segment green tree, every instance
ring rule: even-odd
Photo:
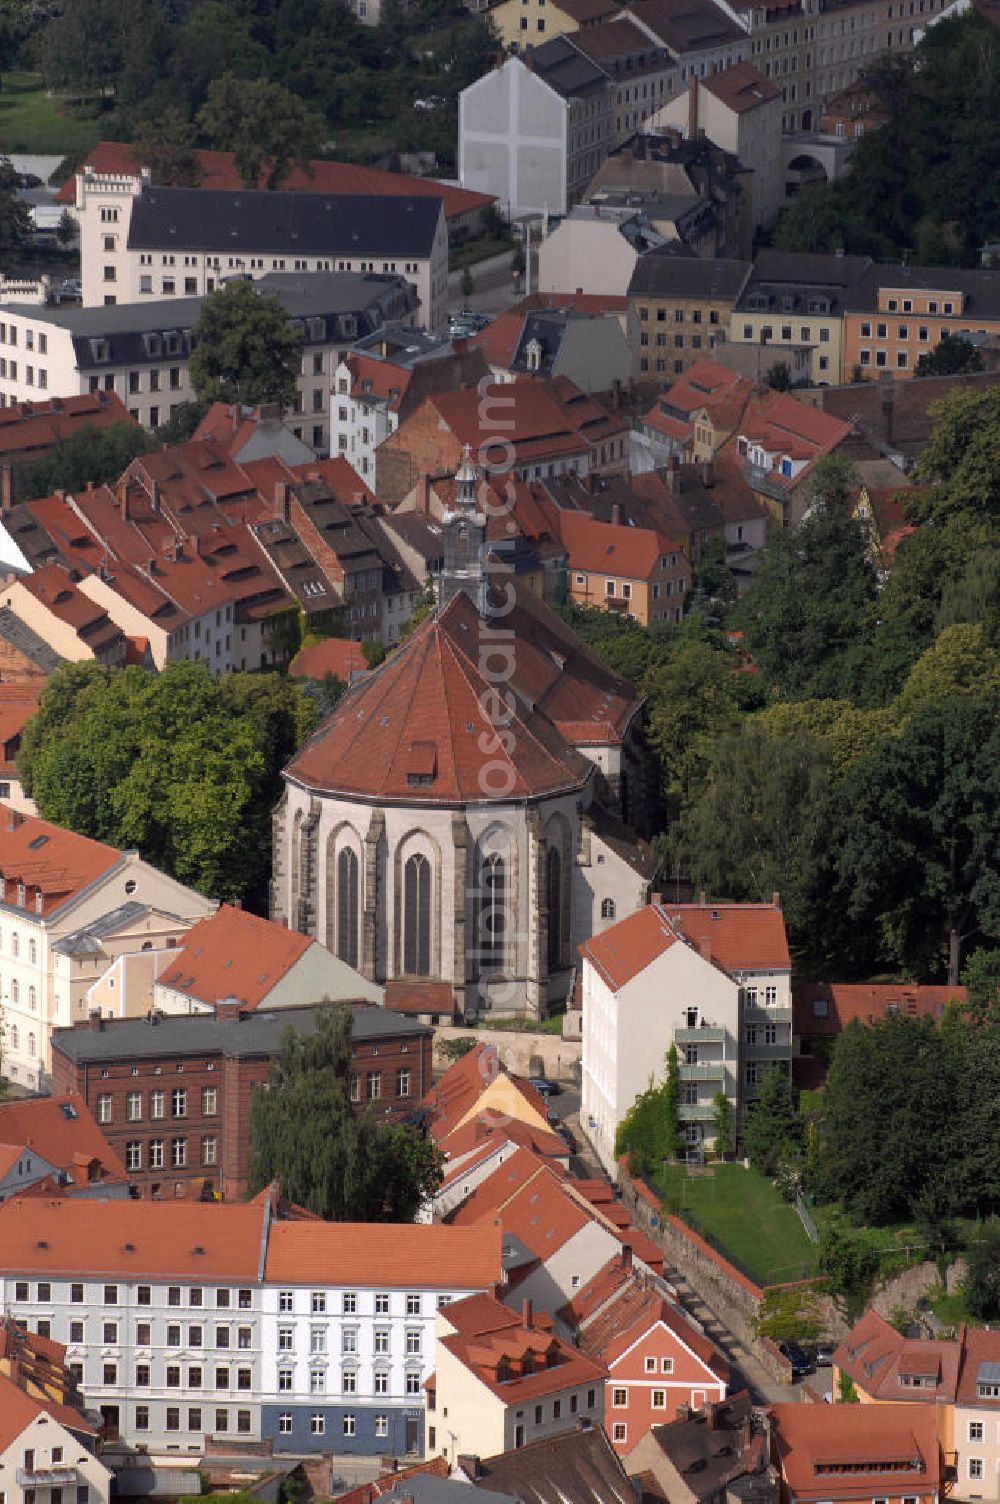
[[[679,1065],[676,1047],[672,1044],[666,1058],[663,1078],[657,1085],[651,1076],[647,1090],[638,1096],[619,1124],[616,1131],[615,1146],[616,1158],[628,1154],[631,1167],[636,1173],[649,1174],[658,1169],[665,1159],[681,1158],[682,1144],[679,1116],[680,1092]]]
[[[68,209],[63,209],[56,230],[56,237],[61,247],[68,248],[76,241],[78,234],[78,227],[75,219]]]
[[[724,1091],[719,1091],[713,1098],[713,1110],[712,1128],[714,1140],[714,1151],[721,1158],[732,1150],[733,1143],[733,1126],[731,1105]]]
[[[156,119],[144,120],[137,126],[133,151],[134,158],[142,167],[149,167],[153,184],[176,187],[198,187],[203,175],[197,148],[197,129],[181,110],[172,106],[160,112]]]
[[[779,391],[789,391],[792,385],[791,369],[786,361],[776,361],[768,370],[765,376],[765,384],[772,389]]]
[[[925,651],[908,675],[897,702],[898,711],[904,718],[953,696],[967,696],[1000,706],[1000,652],[987,645],[981,625],[956,624],[943,629],[932,646]]]
[[[944,376],[981,371],[984,367],[981,353],[968,339],[953,335],[945,335],[933,351],[923,353],[919,358],[915,371],[916,377]]]
[[[475,282],[473,274],[470,268],[467,265],[462,272],[460,286],[463,299],[467,299],[471,297],[475,289]]]
[[[209,895],[265,905],[273,807],[281,788],[280,770],[315,724],[315,707],[294,684],[274,674],[232,674],[216,679],[204,663],[176,662],[155,675],[138,668],[111,671],[94,664],[72,664],[60,669],[44,687],[38,711],[26,728],[18,758],[20,774],[44,818],[113,845],[137,847],[153,864]]]
[[[198,117],[198,125],[216,148],[234,152],[237,168],[247,187],[276,189],[287,179],[296,163],[306,169],[310,161],[320,153],[326,130],[322,117],[304,104],[303,100],[280,84],[261,78],[249,80],[227,72],[210,85],[205,103]]]
[[[294,403],[303,342],[302,333],[295,331],[278,298],[262,296],[249,281],[239,280],[227,284],[205,298],[192,334],[190,377],[200,402],[222,401],[253,406],[274,401],[289,409]]]
[[[702,792],[717,738],[736,727],[738,718],[733,657],[699,641],[677,641],[662,663],[645,676],[643,686],[649,700],[649,739],[658,756],[664,777],[664,792],[668,798],[685,805]]]
[[[967,1271],[964,1287],[966,1304],[971,1315],[979,1322],[994,1321],[1000,1314],[1000,1223],[992,1222],[983,1227],[969,1249],[967,1256]]]
[[[286,1030],[280,1054],[270,1067],[267,1090],[253,1094],[250,1122],[251,1154],[249,1186],[251,1196],[275,1180],[284,1196],[328,1221],[411,1222],[424,1201],[441,1184],[443,1157],[432,1142],[408,1127],[385,1125],[370,1110],[356,1115],[349,1098],[351,1011],[344,1007],[321,1009],[312,1036]]]
[[[774,692],[786,699],[838,697],[851,687],[859,645],[866,640],[878,586],[863,527],[853,519],[841,498],[847,481],[842,464],[820,464],[815,469],[810,493],[811,507],[800,525],[776,533],[762,551],[753,586],[736,613],[736,623],[744,627],[753,657]]]
[[[993,1024],[1000,1024],[1000,948],[995,947],[989,948],[980,946],[968,956],[962,969],[961,981],[967,990],[967,1007],[970,1015],[980,1023],[988,1021]]]
[[[778,1062],[768,1071],[757,1097],[749,1107],[743,1132],[744,1147],[752,1165],[762,1173],[770,1176],[774,1174],[783,1155],[801,1148],[803,1132],[801,1119],[793,1100],[792,1089],[787,1070]]]
[[[148,432],[136,423],[122,420],[103,428],[88,423],[65,439],[59,438],[49,450],[36,459],[16,465],[14,475],[14,490],[18,498],[29,499],[51,495],[58,489],[70,492],[83,489],[90,483],[98,485],[118,478],[136,456],[149,452],[156,447],[156,442]]]
[[[948,981],[957,984],[965,940],[974,935],[1000,938],[1000,852],[996,839],[995,815],[1000,803],[1000,732],[994,706],[976,699],[951,697],[914,714],[899,736],[883,740],[853,766],[837,787],[840,832],[837,864],[847,916],[879,938],[883,954],[916,975],[932,976],[945,966]]]
[[[15,270],[30,235],[32,226],[28,207],[19,197],[19,180],[9,159],[5,156],[0,158],[0,273],[7,274]]]
[[[774,741],[806,736],[823,745],[828,750],[831,780],[839,779],[880,738],[893,732],[898,722],[890,709],[862,709],[849,700],[825,699],[808,699],[797,701],[778,701],[756,714],[755,721]]]

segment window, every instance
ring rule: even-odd
[[[83,1284],[71,1284],[70,1299],[72,1303],[84,1303],[84,1288]]]
[[[227,1410],[218,1408],[215,1412],[215,1430],[218,1432],[227,1432],[229,1423],[229,1414]]]
[[[129,1121],[139,1121],[142,1117],[142,1096],[140,1092],[129,1092],[126,1097],[126,1119]]]
[[[165,1114],[165,1093],[161,1090],[154,1090],[150,1092],[149,1105],[149,1114],[151,1119],[162,1119]]]
[[[390,1336],[388,1328],[381,1327],[374,1330],[374,1353],[381,1355],[385,1355],[389,1353],[389,1344]]]
[[[427,857],[419,853],[408,858],[404,870],[404,970],[408,975],[429,976],[431,967],[430,952],[430,889],[431,869]]]
[[[231,1330],[228,1325],[217,1325],[215,1329],[215,1348],[226,1349],[230,1347],[230,1340]]]
[[[619,1422],[613,1423],[612,1434],[612,1439],[614,1443],[619,1444],[625,1443],[627,1439],[627,1428],[626,1424]]]
[[[356,853],[348,847],[339,852],[337,863],[337,954],[349,965],[356,968],[358,964],[359,865]]]
[[[162,1169],[164,1164],[164,1140],[160,1139],[154,1139],[149,1141],[149,1169]]]
[[[554,846],[549,848],[546,861],[546,883],[548,910],[548,934],[547,941],[549,973],[560,970],[562,957],[562,900],[561,865],[559,853]]]
[[[230,1371],[228,1367],[222,1366],[217,1366],[215,1370],[215,1379],[214,1386],[217,1390],[229,1388],[230,1380]]]
[[[217,1162],[217,1139],[214,1137],[204,1137],[201,1142],[201,1162],[203,1166],[214,1166]]]
[[[326,1387],[326,1378],[325,1371],[319,1367],[310,1371],[310,1393],[315,1395],[325,1393]],[[251,1371],[247,1369],[239,1372],[247,1375],[247,1384],[242,1387],[251,1388]]]
[[[293,1292],[289,1290],[283,1290],[279,1292],[279,1312],[291,1312],[293,1308]]]
[[[173,1347],[179,1347],[181,1344],[181,1328],[179,1324],[172,1324],[167,1326],[167,1345]]]
[[[310,1328],[310,1351],[314,1354],[320,1354],[327,1352],[327,1333],[325,1327],[315,1326]]]
[[[193,1366],[188,1368],[188,1387],[196,1389],[201,1388],[203,1380],[203,1371],[201,1366]]]
[[[200,1325],[191,1325],[188,1329],[188,1342],[189,1346],[197,1346],[199,1347],[203,1345],[203,1327]]]
[[[406,1295],[406,1314],[408,1318],[421,1315],[421,1295],[411,1293]]]
[[[118,1286],[115,1284],[104,1285],[103,1294],[103,1304],[108,1305],[118,1305]]]
[[[291,1392],[293,1387],[293,1373],[291,1369],[287,1368],[282,1368],[278,1370],[278,1388],[279,1392]]]
[[[375,1428],[374,1433],[377,1438],[384,1438],[388,1436],[388,1416],[384,1414],[377,1414],[375,1417]],[[431,1447],[433,1451],[433,1428],[431,1434]]]
[[[325,1416],[321,1413],[313,1413],[310,1418],[310,1433],[315,1436],[325,1434]]]
[[[656,1358],[647,1356],[644,1361],[644,1371],[647,1373],[656,1373]]]
[[[280,1412],[278,1418],[278,1428],[279,1434],[287,1435],[292,1433],[292,1414],[288,1412]]]
[[[171,1098],[171,1108],[173,1117],[185,1117],[187,1114],[187,1090],[183,1088],[176,1088],[172,1091]]]
[[[418,1329],[407,1329],[406,1334],[406,1354],[409,1356],[418,1356],[421,1352],[421,1331]]]
[[[653,1389],[651,1393],[651,1404],[653,1409],[665,1409],[666,1405],[666,1391],[663,1389]]]
[[[178,1137],[171,1140],[171,1166],[175,1168],[185,1167],[187,1162],[186,1139]]]
[[[145,1405],[137,1405],[135,1412],[135,1417],[134,1424],[137,1431],[149,1431],[149,1407]]]
[[[203,1116],[211,1116],[217,1114],[217,1088],[213,1086],[202,1088],[201,1095],[201,1110]]]
[[[342,1373],[342,1392],[347,1395],[353,1395],[357,1393],[357,1373],[355,1368],[345,1368]]]
[[[981,1442],[984,1438],[984,1426],[982,1422],[970,1422],[968,1428],[968,1440],[971,1442]]]
[[[419,1370],[407,1372],[405,1378],[405,1394],[408,1396],[420,1396],[422,1391],[421,1378],[421,1374]]]
[[[388,1380],[389,1376],[387,1371],[383,1369],[375,1370],[374,1377],[374,1394],[383,1396],[388,1394]]]
[[[395,1093],[397,1098],[404,1098],[410,1096],[410,1070],[403,1068],[396,1069],[396,1086]]]
[[[110,1124],[112,1121],[112,1097],[110,1094],[102,1093],[97,1096],[96,1103],[96,1116],[99,1124]]]
[[[627,1407],[628,1401],[628,1392],[626,1388],[615,1388],[612,1392],[612,1403],[613,1407],[620,1408]]]
[[[356,1354],[358,1333],[356,1328],[343,1328],[341,1334],[341,1350],[343,1354]]]
[[[118,1372],[116,1363],[105,1363],[103,1366],[103,1385],[110,1387],[114,1387],[117,1383],[117,1378]]]
[[[342,1430],[345,1437],[353,1438],[356,1434],[356,1418],[354,1414],[344,1414],[342,1421]]]
[[[674,1359],[671,1357],[665,1357],[661,1359],[661,1372],[665,1374],[672,1374],[674,1369]]]
[[[984,1467],[983,1460],[979,1458],[970,1458],[968,1466],[970,1480],[978,1480],[983,1478],[984,1474]]]
[[[376,1294],[375,1299],[375,1315],[389,1315],[389,1297],[387,1293],[381,1292]]]
[[[326,1294],[320,1291],[313,1291],[311,1297],[311,1308],[312,1314],[325,1314],[327,1309]]]
[[[166,1371],[166,1387],[180,1387],[181,1379],[181,1371],[179,1365],[172,1364],[167,1366]]]

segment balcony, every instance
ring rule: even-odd
[[[704,1102],[704,1103],[688,1104],[681,1103],[678,1108],[678,1114],[681,1122],[710,1122],[714,1119],[716,1108],[712,1102]]]
[[[679,1067],[680,1082],[724,1082],[726,1075],[726,1067],[723,1061],[692,1064],[681,1063]]]
[[[33,1469],[17,1468],[15,1477],[18,1485],[29,1488],[71,1486],[76,1483],[77,1473],[75,1465],[57,1464],[47,1469]]]
[[[755,1044],[746,1044],[745,1049],[745,1055],[747,1059],[758,1061],[781,1061],[790,1059],[792,1050],[791,1041],[789,1040],[784,1043],[767,1044],[763,1043]],[[681,1079],[684,1079],[682,1070]]]
[[[674,1031],[674,1040],[677,1045],[700,1044],[724,1044],[726,1040],[726,1030],[721,1027],[708,1027],[704,1026],[688,1027],[677,1026]]]
[[[766,1006],[762,1004],[747,1005],[744,1010],[744,1022],[760,1024],[766,1022],[791,1024],[793,1020],[793,1011],[791,1007]]]

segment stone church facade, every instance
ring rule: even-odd
[[[449,983],[459,1016],[524,1013],[539,1017],[571,987],[579,943],[647,902],[654,871],[649,852],[623,823],[622,812],[641,812],[647,806],[641,706],[630,686],[607,667],[539,600],[505,585],[505,613],[491,616],[484,588],[481,519],[473,501],[447,521],[440,607],[378,669],[356,682],[284,771],[285,791],[274,816],[271,917],[319,940],[373,982]]]

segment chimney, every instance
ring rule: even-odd
[[[525,1298],[522,1303],[522,1324],[525,1330],[532,1331],[533,1317],[533,1304],[531,1298]]]
[[[24,819],[24,815],[12,809],[8,810],[7,827],[8,833],[14,833],[22,824]]]
[[[242,417],[240,404],[235,403],[230,406],[230,415],[232,430],[235,434],[238,431]]]
[[[697,943],[699,952],[704,960],[711,963],[712,959],[712,942],[711,937],[706,936],[699,939]]]
[[[701,890],[699,894],[699,906],[703,908],[707,906],[707,895],[705,890]]]
[[[772,906],[776,909],[780,910],[781,906],[780,899],[780,892],[776,890],[772,892]]]
[[[711,458],[702,462],[701,467],[701,475],[702,483],[705,488],[712,488],[714,481],[714,463]]]
[[[116,482],[116,497],[119,511],[123,519],[128,520],[128,480],[124,475]]]
[[[100,1008],[92,1008],[88,1014],[88,1026],[91,1031],[98,1032],[102,1031],[104,1027],[104,1022]]]
[[[278,480],[274,486],[274,495],[273,514],[276,519],[282,520],[286,523],[290,521],[290,487],[286,481]]]
[[[421,511],[425,517],[429,517],[431,510],[430,506],[431,484],[431,476],[424,472],[421,499]]]
[[[13,469],[11,463],[5,463],[0,468],[0,511],[7,512],[13,504]]]
[[[621,526],[621,508],[619,503],[612,503],[611,514],[612,523],[617,526]]]
[[[460,1454],[456,1460],[456,1465],[473,1483],[483,1477],[483,1472],[480,1457],[472,1454]]]
[[[690,1421],[692,1412],[690,1404],[683,1402],[676,1407],[676,1419],[679,1421]]]
[[[718,1430],[718,1416],[717,1412],[719,1408],[715,1402],[709,1401],[706,1407],[706,1417],[708,1428],[713,1431]]]
[[[621,1263],[623,1270],[627,1272],[632,1270],[633,1264],[633,1251],[631,1245],[626,1243],[622,1245],[621,1254]]]
[[[890,380],[882,384],[880,393],[881,405],[881,413],[883,422],[885,443],[891,444],[893,439],[895,394],[894,382]]]
[[[688,114],[688,139],[693,140],[697,139],[698,131],[698,119],[699,111],[698,90],[699,86],[697,77],[693,73],[689,83]]]

